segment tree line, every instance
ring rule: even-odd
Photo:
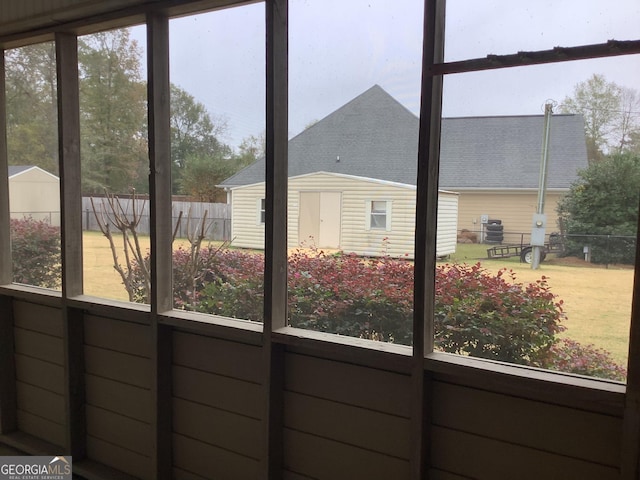
[[[585,134],[589,164],[595,163],[613,155],[623,154],[640,154],[640,95],[637,90],[607,81],[605,76],[601,74],[593,74],[590,78],[576,85],[572,94],[564,99],[560,106],[560,113],[574,113],[583,115],[585,126]]]
[[[635,260],[635,238],[638,221],[638,207],[640,199],[640,96],[638,91],[609,82],[603,75],[594,74],[587,80],[576,85],[572,96],[566,97],[561,106],[562,113],[581,113],[585,122],[585,136],[589,163],[587,168],[579,172],[576,180],[558,205],[560,229],[566,235],[565,254],[581,257],[585,246],[590,248],[592,263],[614,263],[633,264]]]
[[[142,76],[140,46],[131,38],[129,29],[120,29],[79,37],[78,52],[80,96],[82,187],[84,194],[101,193],[107,190],[113,193],[127,193],[132,189],[142,193],[148,192],[148,160],[146,83]],[[224,195],[214,186],[264,155],[264,134],[247,137],[236,150],[223,141],[228,128],[225,119],[211,113],[189,93],[177,85],[171,84],[171,127],[172,193],[187,195],[199,201],[225,201]],[[55,46],[51,41],[6,51],[7,142],[10,165],[36,165],[57,175],[58,163]],[[576,85],[573,92],[561,102],[559,113],[580,113],[584,119],[588,160],[590,165],[618,155],[640,155],[640,94],[636,90],[607,81],[604,75],[595,74],[587,80]]]
[[[127,28],[80,37],[78,43],[78,57],[80,104],[82,194],[102,193],[106,190],[113,193],[148,192],[147,90],[141,67],[142,55],[140,47]],[[171,129],[172,193],[187,195],[199,201],[225,201],[225,196],[214,186],[263,155],[265,138],[260,135],[247,137],[236,150],[222,140],[228,128],[224,118],[214,116],[189,93],[177,85],[171,83]],[[9,50],[5,52],[7,113],[7,146],[10,165],[36,165],[51,173],[58,174],[57,115],[57,90],[55,56],[55,44],[48,42]]]

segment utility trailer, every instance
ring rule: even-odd
[[[518,245],[498,245],[487,249],[487,256],[489,259],[500,258],[507,258],[519,256],[521,262],[530,264],[533,260],[533,247],[530,245],[520,244]],[[549,237],[549,242],[542,248],[541,253],[540,262],[544,261],[548,253],[552,253],[562,252],[564,248],[564,242],[562,236],[558,233],[552,233]]]

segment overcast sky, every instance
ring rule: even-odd
[[[297,134],[308,124],[324,117],[373,85],[377,83],[414,113],[418,114],[422,31],[422,0],[290,0],[290,136]],[[245,136],[260,134],[264,129],[264,4],[254,4],[170,21],[171,79],[205,105],[214,117],[224,118],[228,125],[227,142],[236,147]],[[629,40],[640,38],[640,2],[636,0],[490,0],[481,2],[472,0],[447,0],[446,61],[483,57],[489,54],[508,54],[523,50],[537,50],[605,42],[610,39]],[[572,92],[575,85],[597,72],[620,85],[640,90],[640,55],[446,76],[445,81],[444,116],[542,114],[545,100],[552,99],[559,103]],[[140,27],[133,37],[143,41],[144,33]]]

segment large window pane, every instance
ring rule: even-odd
[[[144,26],[107,31],[81,37],[78,41],[78,59],[79,63],[83,216],[84,293],[106,298],[149,303],[149,265],[148,160],[146,90],[143,67],[145,55]]]
[[[637,26],[640,22],[640,7],[636,0],[614,0],[606,2],[599,0],[564,0],[560,2],[532,2],[524,0],[493,0],[478,2],[471,2],[464,0],[449,0],[447,4],[445,60],[450,61],[484,57],[489,54],[503,55],[524,51],[548,50],[557,46],[570,47],[580,45],[605,43],[609,40],[637,40]]]
[[[381,1],[328,2],[324,1],[292,1],[290,7],[290,108],[288,242],[291,252],[289,262],[289,321],[291,326],[382,341],[411,344],[412,330],[413,269],[419,101],[422,39],[422,1],[387,2]]]
[[[264,248],[265,213],[264,170],[265,94],[264,4],[255,4],[170,20],[171,58],[171,142],[173,185],[173,213],[176,236],[174,243],[174,308],[261,322],[263,316]],[[235,180],[245,168],[255,173],[255,178],[249,188]]]
[[[5,53],[6,71],[7,144],[9,167],[9,184],[13,273],[13,282],[55,289],[61,288],[60,250],[60,194],[58,172],[58,162],[55,45],[50,42],[9,50]]]
[[[613,58],[445,76],[441,147],[440,187],[459,193],[458,226],[460,244],[449,262],[438,265],[436,308],[436,347],[449,352],[623,381],[627,357],[640,173],[640,94],[637,81],[640,64],[639,56]],[[543,195],[539,190],[542,166],[546,164],[546,187]],[[545,125],[545,104],[553,111]],[[534,260],[537,245],[541,261]]]

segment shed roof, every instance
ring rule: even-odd
[[[34,165],[20,166],[16,166],[10,165],[8,168],[8,178],[11,178],[27,172],[34,169],[42,172],[58,180],[60,179],[55,175],[39,167]]]
[[[289,177],[320,171],[339,173],[415,185],[419,119],[379,86],[375,85],[289,141]],[[508,116],[444,118],[442,122],[440,175],[440,187],[453,190],[481,188],[486,189],[538,188],[544,115]],[[587,166],[587,159],[583,120],[580,115],[554,115],[552,119],[549,157],[548,188],[568,188],[575,179],[577,171]],[[221,186],[229,187],[264,182],[265,162],[261,159],[224,181]]]

